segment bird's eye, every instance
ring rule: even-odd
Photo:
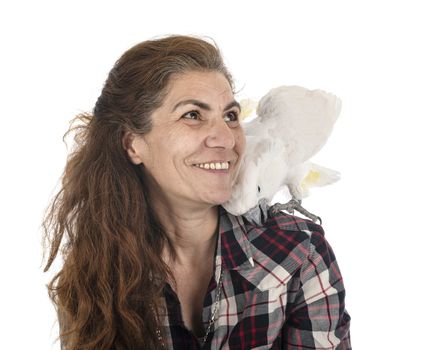
[[[259,186],[257,188],[259,194],[261,192],[261,188]]]
[[[200,115],[198,111],[192,110],[194,111],[190,111],[182,115],[182,119],[183,118],[194,120],[198,120]]]

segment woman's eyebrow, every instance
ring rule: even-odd
[[[177,103],[173,108],[171,112],[173,112],[178,108],[185,105],[190,104],[196,105],[197,106],[202,109],[209,111],[211,110],[211,106],[210,105],[195,99],[186,99],[188,100],[183,100]],[[227,106],[223,109],[226,110],[231,109],[231,108],[236,106],[240,111],[241,109],[240,104],[236,101],[235,100],[226,105]]]

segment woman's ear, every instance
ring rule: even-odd
[[[123,137],[122,144],[123,142],[123,147],[126,151],[129,158],[132,163],[138,165],[143,163],[141,155],[141,151],[145,146],[145,140],[143,140],[142,136],[135,134],[131,132],[126,132]]]

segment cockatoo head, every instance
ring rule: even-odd
[[[254,207],[263,199],[269,202],[273,197],[277,190],[283,183],[286,175],[287,165],[281,156],[283,152],[284,145],[280,142],[269,139],[255,140],[251,137],[247,137],[247,147],[246,152],[242,161],[241,168],[233,188],[231,197],[229,201],[223,204],[224,208],[233,215],[242,215]]]

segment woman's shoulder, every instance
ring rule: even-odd
[[[244,219],[247,237],[252,246],[253,256],[262,256],[267,257],[264,261],[272,261],[278,266],[285,268],[289,275],[293,275],[297,271],[302,269],[306,275],[315,275],[315,272],[307,273],[310,270],[315,270],[319,273],[328,270],[333,269],[333,273],[339,273],[334,252],[327,240],[322,226],[308,219],[307,219],[281,211],[277,213],[269,213],[262,224],[258,225],[251,223]]]
[[[277,265],[284,268],[291,274],[305,263],[313,252],[327,250],[328,246],[322,226],[304,218],[284,212],[273,213],[268,211],[257,224],[243,216],[235,216],[222,209],[220,216],[222,252],[226,265],[233,267],[241,265],[246,261],[259,264],[273,270]]]
[[[274,246],[274,248],[290,252],[298,246],[301,250],[303,244],[307,249],[311,245],[318,246],[323,245],[325,241],[325,233],[322,226],[308,219],[281,211],[277,213],[268,212],[268,214],[260,224],[253,223],[241,216],[246,232],[248,239],[254,244],[268,241],[268,244]]]
[[[287,286],[294,276],[299,275],[308,264],[314,251],[318,250],[315,245],[321,246],[324,235],[322,227],[306,219],[284,212],[272,214],[268,213],[260,223],[254,223],[241,216],[235,216],[226,212],[222,212],[221,258],[227,269],[236,270],[247,281],[258,290],[262,291],[272,289],[281,290]]]

